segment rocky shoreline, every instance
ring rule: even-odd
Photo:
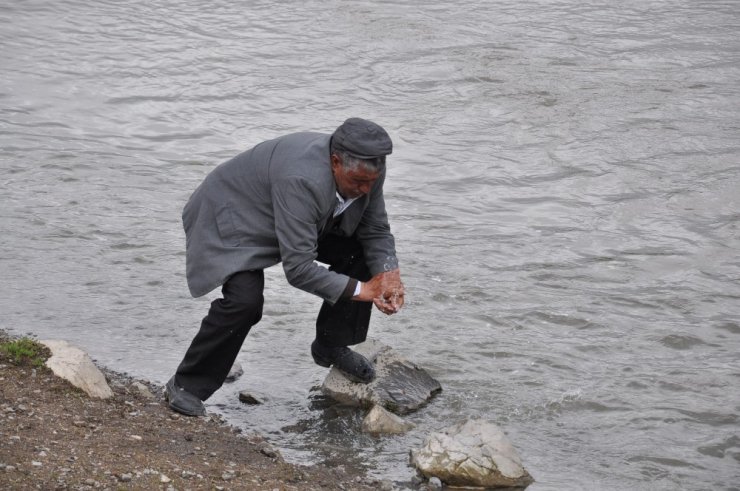
[[[17,362],[0,350],[0,489],[147,490],[253,489],[258,490],[364,490],[393,489],[392,482],[372,480],[341,467],[332,468],[321,465],[299,466],[285,462],[278,451],[258,435],[246,435],[228,425],[216,415],[199,418],[186,418],[170,411],[161,399],[161,387],[101,368],[114,396],[107,399],[95,399],[56,376],[47,367]],[[0,344],[15,339],[0,330]]]

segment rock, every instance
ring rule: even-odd
[[[281,458],[280,452],[264,441],[259,447],[259,451],[264,455],[270,458],[275,459]]]
[[[134,381],[131,385],[140,395],[146,399],[153,400],[157,398],[146,385],[138,381]]]
[[[362,430],[367,433],[374,434],[402,434],[408,431],[414,427],[413,423],[408,422],[396,415],[391,413],[380,406],[376,405],[369,411],[362,423]]]
[[[446,484],[452,486],[466,486],[490,488],[503,487],[526,487],[534,481],[528,472],[523,468],[520,457],[502,430],[494,424],[481,420],[469,420],[433,434],[426,439],[422,448],[411,451],[411,463],[427,478],[436,477]]]
[[[65,341],[57,340],[48,340],[39,342],[48,347],[52,354],[45,364],[50,368],[54,374],[68,381],[85,392],[92,397],[104,399],[112,397],[113,393],[108,385],[104,376],[84,351],[71,345]]]
[[[239,400],[245,404],[254,405],[258,405],[262,404],[262,401],[247,391],[241,391],[239,394]]]
[[[343,404],[365,407],[378,405],[394,413],[403,415],[417,410],[441,390],[441,385],[424,370],[413,363],[404,359],[388,346],[375,340],[370,339],[352,348],[375,363],[376,377],[371,383],[365,384],[350,382],[338,369],[332,368],[322,385],[322,392],[329,397]]]
[[[392,491],[396,488],[395,487],[391,481],[386,479],[387,480],[382,480],[378,485],[378,487],[379,491]]]
[[[234,382],[242,376],[244,372],[242,366],[238,363],[234,363],[231,368],[226,378],[225,382]]]

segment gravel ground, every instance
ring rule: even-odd
[[[0,489],[19,490],[32,489],[117,490],[124,489],[147,490],[227,489],[240,490],[367,490],[392,489],[392,483],[373,481],[340,468],[320,466],[303,467],[286,463],[275,449],[258,435],[244,435],[215,416],[188,418],[172,412],[164,405],[160,388],[122,375],[103,370],[115,396],[107,400],[92,399],[44,367],[32,367],[28,363],[17,365],[0,350]],[[10,338],[0,330],[0,343]]]

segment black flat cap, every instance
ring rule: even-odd
[[[332,142],[338,149],[343,150],[356,158],[365,159],[370,159],[384,156],[392,153],[392,142],[388,134],[382,127],[371,121],[359,118],[349,118],[341,125],[337,129],[332,136]]]

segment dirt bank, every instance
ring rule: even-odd
[[[107,400],[92,399],[43,367],[35,367],[26,361],[18,364],[6,353],[0,351],[0,489],[134,489],[139,490],[164,489],[333,490],[367,490],[390,489],[390,483],[374,481],[341,469],[322,466],[303,467],[286,463],[275,450],[260,437],[243,435],[216,417],[188,418],[173,413],[163,403],[160,388],[103,369],[115,396]],[[8,335],[0,330],[0,344],[9,341]]]

